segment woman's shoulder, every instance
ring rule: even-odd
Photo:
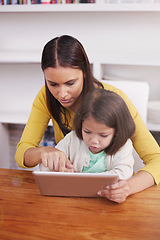
[[[45,84],[38,92],[35,98],[35,100],[34,102],[38,103],[36,102],[42,102],[40,103],[45,102],[46,102],[46,97]]]
[[[121,97],[122,97],[125,102],[127,105],[133,118],[138,114],[137,110],[131,101],[128,97],[122,90],[111,85],[107,83],[105,83],[103,82],[104,89],[107,90],[111,91],[117,94]]]
[[[34,109],[38,109],[37,110],[45,113],[45,114],[47,113],[50,119],[50,113],[48,109],[47,104],[46,95],[45,86],[43,86],[39,91],[36,96],[34,100],[33,105]]]
[[[37,96],[41,97],[40,96],[46,97],[45,85],[43,86],[42,86],[40,90],[38,92]]]
[[[118,94],[119,95],[121,95],[123,92],[119,89],[115,87],[114,86],[107,83],[103,83],[105,82],[102,83],[105,90],[113,91],[114,92]]]

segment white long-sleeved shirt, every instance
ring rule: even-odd
[[[72,131],[63,138],[56,146],[56,148],[64,152],[72,164],[75,172],[82,172],[83,167],[85,166],[89,166],[90,158],[89,149],[88,147],[83,140],[81,140],[76,136],[75,131]],[[116,154],[112,155],[107,155],[106,153],[106,159],[105,164],[107,168],[107,172],[117,174],[119,177],[119,179],[128,179],[133,175],[133,171],[134,159],[132,153],[133,149],[132,142],[129,138],[126,143],[124,145]],[[43,166],[43,164],[40,164],[40,170],[43,171],[47,171],[48,169]]]

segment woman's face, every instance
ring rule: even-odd
[[[79,98],[81,94],[83,87],[83,73],[81,70],[77,69],[60,67],[54,68],[49,67],[44,70],[44,72],[46,81],[48,88],[54,97],[59,101],[62,106],[66,108],[70,108],[74,111],[76,111],[79,102]]]

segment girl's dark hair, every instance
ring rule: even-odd
[[[83,86],[82,95],[83,96],[95,87],[95,84],[103,88],[103,85],[93,77],[89,61],[85,51],[81,43],[75,38],[71,36],[66,35],[62,35],[51,40],[45,45],[42,53],[41,66],[43,72],[47,67],[57,68],[58,66],[66,68],[74,68],[79,69],[83,72],[84,80]],[[69,129],[69,121],[70,117],[69,113],[66,108],[63,107],[54,97],[49,90],[45,81],[46,94],[47,102],[47,106],[51,114],[58,124],[64,135],[68,133],[72,129]]]
[[[126,142],[128,138],[129,138],[134,134],[135,128],[135,124],[130,113],[128,108],[124,100],[117,94],[113,92],[103,89],[99,88],[89,92],[85,97],[82,102],[76,115],[74,119],[74,125],[75,131],[79,139],[82,139],[82,124],[84,120],[91,116],[93,118],[98,122],[100,122],[111,128],[115,128],[115,133],[111,143],[105,150],[106,154],[112,155],[116,153]]]

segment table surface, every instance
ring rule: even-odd
[[[32,239],[37,240],[41,239],[46,240],[51,239],[56,240],[60,239],[81,240],[96,240],[94,239],[103,240],[110,239],[114,240],[121,239],[132,239],[136,240],[141,239],[149,240],[160,239],[160,187],[154,186],[140,193],[130,196],[123,204],[116,204],[104,198],[85,198],[57,197],[41,196],[38,189],[31,171],[22,170],[0,169],[0,240],[21,240]]]

